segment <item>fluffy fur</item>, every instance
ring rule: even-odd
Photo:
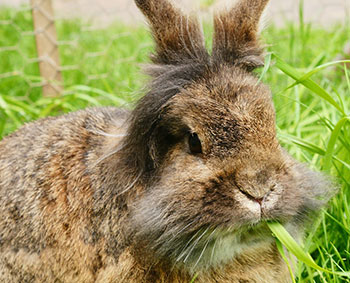
[[[198,282],[290,282],[288,271],[276,248],[274,241],[265,223],[269,220],[279,220],[297,238],[301,238],[308,217],[326,203],[334,190],[332,184],[320,174],[311,171],[291,158],[281,147],[276,137],[274,109],[269,89],[258,81],[250,71],[262,64],[262,51],[257,40],[257,26],[267,0],[240,0],[232,10],[215,16],[215,29],[212,55],[207,52],[200,27],[196,19],[187,17],[166,0],[135,0],[138,6],[149,20],[156,44],[155,53],[151,57],[154,63],[148,70],[152,79],[147,93],[131,112],[114,108],[98,108],[84,110],[58,117],[47,118],[26,125],[0,142],[0,282],[190,282],[196,273]],[[201,152],[192,152],[188,141],[193,133],[198,135],[201,145]]]

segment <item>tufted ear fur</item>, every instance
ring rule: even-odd
[[[185,16],[167,0],[135,0],[135,3],[147,18],[150,24],[156,45],[156,53],[151,58],[154,63],[161,64],[178,64],[192,59],[196,60],[208,57],[208,54],[205,47],[203,34],[200,26],[196,18]]]
[[[258,38],[258,27],[261,16],[269,0],[238,0],[238,2],[231,10],[218,14],[214,18],[213,56],[213,61],[217,63],[223,62],[240,66],[250,71],[263,65],[262,49],[259,45]]]

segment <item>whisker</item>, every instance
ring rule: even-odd
[[[196,262],[193,268],[195,268],[199,262],[203,255],[212,237],[216,230],[216,227],[210,234],[208,237],[208,238],[203,249]]]
[[[117,196],[119,196],[125,193],[131,189],[136,183],[138,181],[142,174],[142,170],[134,180],[132,183],[128,184],[126,188],[122,191],[117,194]]]
[[[218,239],[217,237],[214,242],[214,246],[213,244],[210,260],[210,262],[213,262],[213,259],[215,251],[216,246]]]
[[[176,232],[174,236],[173,234],[172,240],[173,239],[177,236],[187,228],[195,222],[195,220],[192,221],[186,225],[182,228],[181,227],[180,231]]]
[[[91,131],[92,133],[104,136],[111,137],[119,138],[122,137],[124,137],[128,134],[112,134],[97,130],[93,131]]]
[[[197,239],[192,246],[192,247],[189,252],[185,259],[184,260],[185,263],[189,257],[194,249],[197,245],[200,240],[205,234],[208,231],[209,227],[207,227],[203,233],[202,233],[200,237],[197,238]]]
[[[163,92],[167,92],[173,90],[180,91],[184,88],[180,85],[174,84],[173,85],[166,88],[159,88],[155,89],[156,91]],[[182,81],[185,82],[185,80]]]
[[[91,166],[95,167],[99,164],[106,159],[122,150],[124,147],[124,145],[121,145],[119,146],[114,150],[110,152],[105,155],[104,155],[95,161],[95,163]]]
[[[195,239],[198,233],[200,233],[200,230],[198,230],[191,238],[186,244],[185,246],[180,253],[180,254],[177,259],[176,261],[182,260],[181,259],[185,254],[187,249],[192,241],[193,240]]]

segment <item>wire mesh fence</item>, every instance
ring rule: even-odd
[[[68,91],[72,85],[84,85],[121,95],[135,89],[135,81],[129,78],[130,71],[137,70],[138,63],[144,61],[147,53],[151,50],[151,43],[146,32],[136,26],[144,24],[143,18],[131,0],[32,0],[0,0],[0,92],[12,92],[17,96],[26,99],[34,99],[43,94],[47,96],[58,95],[63,91]],[[288,20],[298,22],[302,18],[307,22],[319,25],[327,26],[335,23],[346,24],[350,11],[350,0],[305,0],[301,10],[298,1],[293,0],[283,1],[273,0],[270,5],[268,19],[279,26]],[[178,1],[179,6],[185,6],[190,9],[199,10],[204,18],[220,5],[232,2],[227,0],[219,1],[211,0],[185,1]],[[130,54],[129,45],[130,41],[135,48]],[[139,44],[140,37],[144,37],[143,44]]]

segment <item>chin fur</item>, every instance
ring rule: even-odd
[[[159,260],[163,259],[168,260],[173,267],[187,270],[192,273],[198,271],[202,271],[224,265],[228,263],[237,257],[247,252],[256,250],[273,242],[274,240],[267,226],[264,222],[259,222],[254,224],[242,226],[214,227],[208,226],[202,227],[190,233],[191,227],[183,227],[181,232],[174,233],[164,232],[156,237],[153,231],[146,235],[137,234],[138,241],[143,245],[147,245],[152,252],[153,256]]]

